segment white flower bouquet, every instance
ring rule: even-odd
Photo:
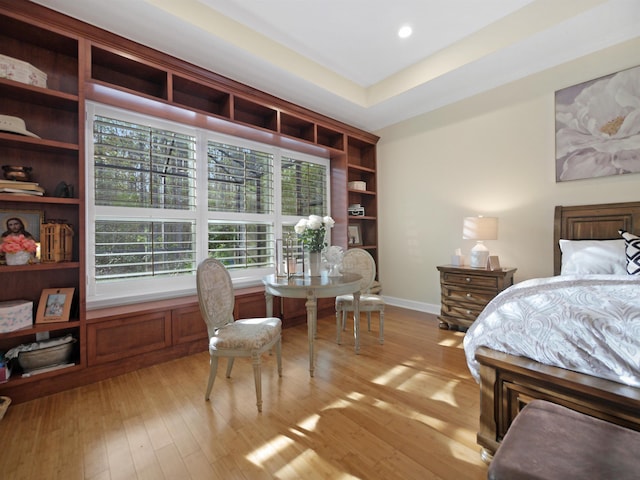
[[[307,218],[304,218],[299,220],[294,229],[305,249],[311,252],[320,252],[327,246],[327,242],[325,240],[327,230],[333,227],[336,222],[329,216],[322,217],[317,215],[311,215]]]

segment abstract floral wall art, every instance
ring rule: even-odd
[[[556,156],[556,182],[633,173],[640,173],[640,66],[559,90],[555,94]]]

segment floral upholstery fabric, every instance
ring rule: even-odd
[[[224,350],[256,350],[267,344],[280,335],[281,329],[281,320],[272,316],[271,318],[247,319],[239,320],[217,329],[215,335],[210,338],[209,348],[217,351]]]

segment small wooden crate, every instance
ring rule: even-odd
[[[41,225],[41,233],[40,237],[41,243],[41,262],[45,263],[66,262],[72,260],[72,241],[74,233],[70,225],[58,223],[46,223]]]

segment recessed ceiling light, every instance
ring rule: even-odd
[[[400,28],[398,32],[398,36],[401,38],[405,38],[409,37],[412,33],[412,29],[410,25],[405,25]]]

